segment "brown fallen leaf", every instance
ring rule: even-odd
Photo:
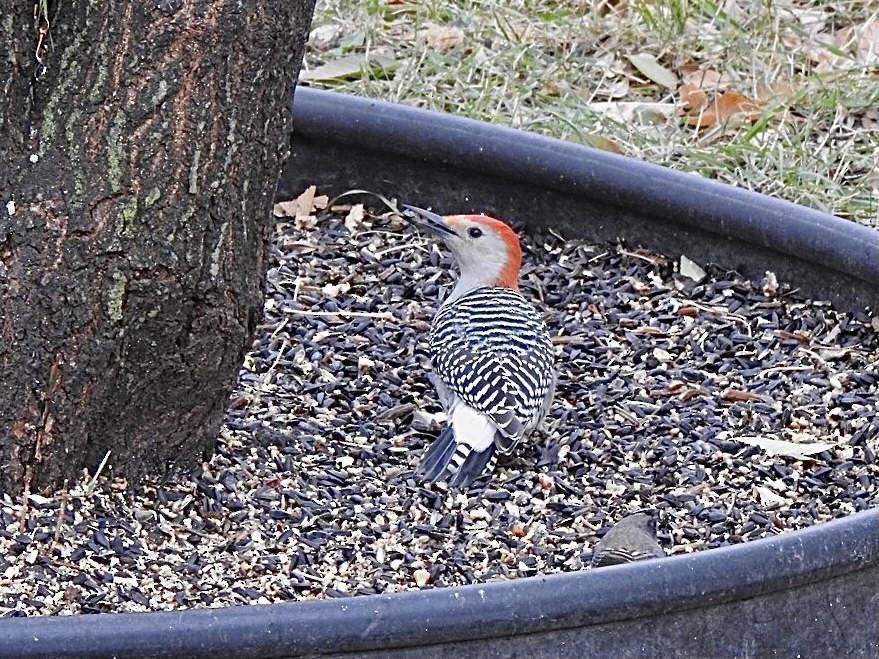
[[[727,389],[721,393],[721,397],[723,400],[735,402],[760,400],[764,400],[766,397],[762,394],[743,390],[733,389]]]
[[[302,255],[316,252],[319,246],[315,243],[302,240],[296,240],[288,241],[279,237],[278,242],[279,246],[285,253],[289,253]]]
[[[704,69],[700,67],[688,69],[686,73],[682,75],[682,84],[692,84],[704,90],[711,92],[717,92],[726,91],[730,86],[732,82],[731,77],[714,69]]]
[[[680,394],[680,400],[684,402],[688,401],[694,398],[701,396],[708,396],[710,392],[702,387],[698,387],[698,388],[686,390]]]
[[[312,185],[307,188],[297,199],[278,202],[273,206],[273,214],[277,217],[290,217],[301,219],[309,217],[317,210],[326,208],[329,198],[325,195],[316,195],[317,190],[316,186]]]
[[[682,107],[686,110],[691,111],[693,110],[700,111],[708,107],[709,101],[707,93],[697,84],[693,82],[687,82],[678,88],[678,95],[680,99]]]
[[[689,65],[682,74],[682,83],[678,90],[678,95],[681,100],[682,107],[686,110],[694,110],[698,111],[708,107],[710,103],[710,98],[728,90],[733,81],[729,76],[714,69],[704,69],[698,66]]]
[[[800,331],[790,332],[786,330],[780,329],[777,332],[778,336],[783,339],[793,339],[798,341],[802,343],[808,343],[811,341],[811,337],[806,333]]]
[[[583,137],[583,141],[590,146],[602,150],[620,155],[625,155],[624,149],[610,138],[597,134],[588,134]]]
[[[799,90],[792,83],[781,81],[777,81],[766,84],[760,82],[757,87],[757,93],[755,101],[759,103],[764,104],[771,102],[783,102],[795,96]]]
[[[441,52],[449,50],[459,45],[464,40],[464,34],[463,30],[457,27],[442,26],[434,24],[431,24],[424,30],[423,35],[427,46],[433,49]]]
[[[697,129],[704,129],[719,123],[725,123],[734,119],[744,122],[754,122],[762,115],[761,105],[745,96],[735,92],[725,91],[707,107],[698,111],[687,114],[687,124]]]

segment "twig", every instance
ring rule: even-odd
[[[85,493],[85,497],[89,497],[92,493],[99,477],[101,473],[106,465],[112,450],[107,450],[96,471],[94,475],[86,489]]]
[[[396,318],[389,312],[369,312],[337,311],[333,312],[327,311],[313,311],[281,308],[281,312],[297,315],[320,317],[330,317],[335,316],[355,318],[375,318],[389,320],[393,320]]]
[[[413,247],[411,244],[405,244],[387,248],[376,252],[375,251],[374,255],[376,259],[380,259],[390,253],[409,250]]]
[[[261,379],[263,385],[270,381],[271,377],[274,372],[286,349],[289,345],[289,340],[285,337],[282,341],[282,344],[278,351],[277,356],[265,374],[264,373]]]
[[[664,257],[641,254],[620,248],[619,253],[625,256],[641,260],[657,266],[662,266],[667,263],[667,259]]]
[[[288,323],[289,319],[285,318],[273,331],[270,338],[274,339],[280,331],[281,332],[285,328]]]

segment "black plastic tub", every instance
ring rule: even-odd
[[[879,508],[773,538],[693,554],[581,572],[478,585],[378,596],[178,612],[0,620],[0,657],[287,657],[314,656],[471,657],[650,657],[879,656]],[[808,295],[832,300],[842,308],[874,307],[879,296],[879,233],[818,212],[742,190],[580,146],[440,114],[303,88],[296,91],[292,155],[279,186],[279,197],[293,197],[312,182],[331,195],[359,187],[446,212],[487,211],[530,231],[554,230],[567,236],[602,242],[619,238],[674,256],[684,254],[699,262],[714,262],[756,277],[770,270]]]

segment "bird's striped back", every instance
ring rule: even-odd
[[[553,350],[547,327],[538,312],[517,290],[481,286],[442,306],[433,321],[429,338],[430,352],[435,371],[443,381],[464,403],[493,418],[502,436],[497,447],[504,452],[511,450],[518,440],[536,426],[545,410],[554,383]]]

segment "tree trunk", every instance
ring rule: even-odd
[[[135,480],[173,467],[197,465],[212,449],[226,402],[261,310],[265,256],[274,186],[287,147],[290,88],[297,76],[315,0],[255,0],[240,4],[221,0],[91,1],[4,0],[0,23],[0,305],[0,488],[11,493],[51,489],[96,468],[109,451],[105,472]]]

